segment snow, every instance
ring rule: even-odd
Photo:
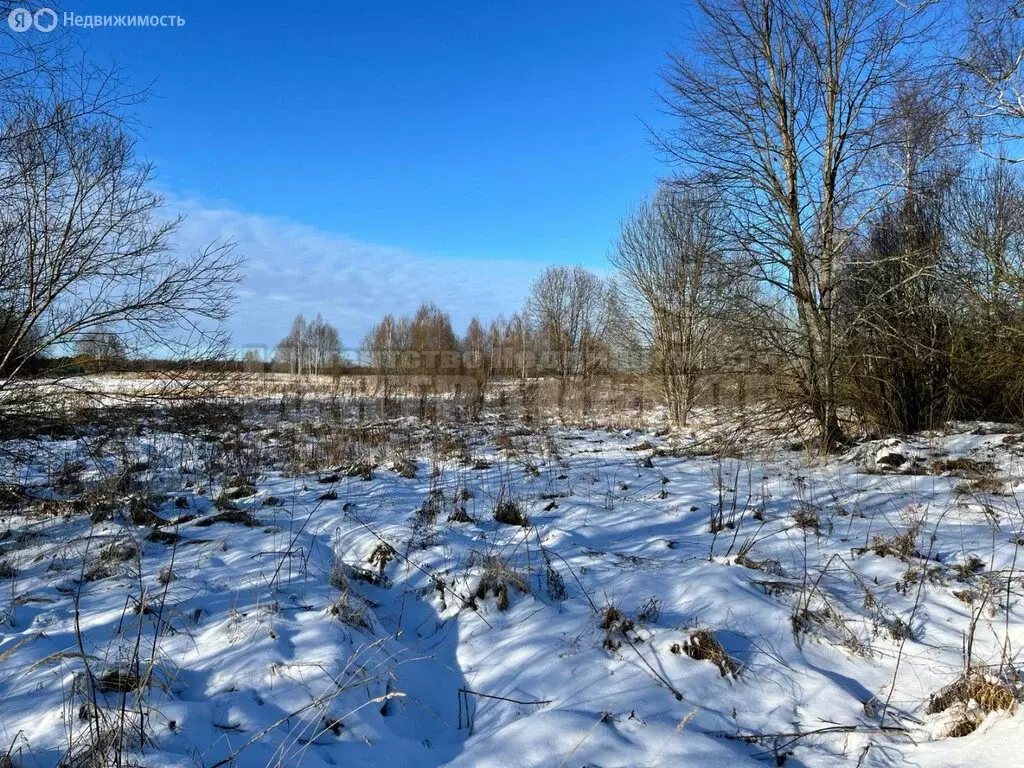
[[[40,514],[37,505],[17,504],[0,518],[0,548],[18,576],[0,582],[0,751],[10,743],[24,766],[53,766],[88,734],[81,647],[94,674],[152,659],[153,677],[143,702],[146,744],[133,753],[146,766],[213,766],[235,754],[234,766],[467,766],[766,765],[787,755],[790,765],[1006,766],[1024,746],[1013,713],[990,712],[975,732],[959,739],[944,736],[951,715],[926,713],[930,697],[963,672],[964,635],[977,612],[973,663],[998,666],[1005,647],[1013,661],[1024,639],[1015,541],[1024,525],[1016,497],[964,491],[964,478],[928,469],[942,456],[994,461],[1002,475],[1020,483],[1021,447],[996,425],[867,443],[821,467],[796,450],[728,459],[688,453],[685,441],[638,430],[543,428],[490,421],[456,430],[408,422],[392,423],[390,443],[369,448],[380,462],[369,481],[340,472],[337,482],[321,483],[329,464],[312,471],[285,471],[292,444],[279,432],[300,426],[266,414],[228,444],[148,428],[124,439],[131,457],[148,459],[129,493],[162,494],[156,515],[195,518],[160,530],[181,535],[176,546],[146,539],[152,529],[119,516],[92,524],[88,514]],[[95,438],[52,440],[4,468],[8,480],[32,484],[38,497],[62,498],[51,482],[60,466],[80,460],[85,488],[115,471],[113,453],[97,457]],[[257,493],[233,501],[260,524],[203,523],[220,511],[213,502],[243,463]],[[710,629],[740,671],[734,675],[678,651],[694,631]],[[112,541],[139,547],[139,569],[131,559],[114,566],[114,576],[83,581],[83,575]],[[902,557],[875,551],[875,536],[888,539],[915,526],[915,553]],[[500,525],[490,512],[502,498],[521,502],[531,526]],[[438,455],[441,437],[466,439],[472,462]],[[493,593],[476,596],[489,567],[507,587],[507,611]],[[395,450],[417,460],[416,478],[406,478],[389,469]],[[634,625],[624,632],[600,626],[610,604]],[[97,694],[108,713],[119,711],[121,695]],[[473,522],[450,521],[449,514],[462,506]],[[381,571],[375,549],[389,553]],[[897,452],[907,462],[879,462]]]

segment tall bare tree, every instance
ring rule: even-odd
[[[978,302],[993,308],[1002,302],[1016,304],[1024,300],[1024,179],[1016,168],[999,163],[991,163],[962,176],[952,188],[945,223],[952,240],[962,286],[969,291],[975,291]]]
[[[275,361],[286,367],[290,373],[298,375],[309,374],[316,375],[336,369],[341,360],[341,343],[339,334],[336,328],[325,320],[319,314],[308,324],[301,312],[295,319],[289,333],[278,345],[275,352]]]
[[[308,356],[307,368],[311,374],[317,375],[330,371],[336,371],[341,361],[342,350],[340,336],[336,328],[331,324],[326,322],[319,313],[306,328],[306,341],[304,345]]]
[[[263,356],[262,352],[258,349],[248,349],[244,352],[242,360],[243,370],[248,374],[259,374],[265,371]]]
[[[487,332],[487,360],[489,376],[499,375],[505,373],[505,351],[503,341],[507,322],[501,314],[492,319]]]
[[[1018,166],[992,162],[965,175],[953,188],[944,224],[949,234],[952,253],[951,269],[957,286],[954,308],[957,312],[958,349],[956,370],[958,405],[968,407],[963,415],[969,418],[982,417],[1006,420],[1024,418],[1024,374],[1020,362],[1024,355],[1024,179]]]
[[[520,312],[514,312],[503,327],[502,346],[502,358],[505,367],[503,372],[507,375],[519,376],[524,382],[530,372],[536,368],[534,334],[527,319]]]
[[[489,337],[478,317],[472,317],[461,342],[462,358],[466,366],[476,373],[485,375],[490,371],[489,350]]]
[[[124,361],[128,355],[124,345],[113,331],[101,327],[87,334],[83,334],[75,344],[75,350],[76,356],[84,356],[107,366]]]
[[[957,106],[938,79],[934,83],[899,86],[878,130],[885,146],[880,155],[879,176],[897,189],[890,201],[868,221],[863,240],[850,248],[841,272],[842,321],[848,398],[860,415],[869,419],[873,428],[907,433],[936,425],[948,416],[951,386],[953,333],[956,300],[944,217],[950,206],[950,188],[962,170],[962,129]]]
[[[825,451],[842,437],[839,418],[839,353],[842,347],[836,325],[836,295],[840,263],[860,222],[886,198],[889,189],[881,188],[865,169],[886,139],[877,130],[897,87],[913,78],[922,11],[891,0],[697,0],[701,25],[693,42],[696,56],[674,55],[665,74],[667,108],[677,119],[677,129],[661,137],[664,148],[691,174],[711,176],[725,192],[737,217],[755,276],[771,288],[761,327],[772,329],[771,342],[797,364],[796,380],[817,425],[821,448]]]

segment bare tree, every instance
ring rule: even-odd
[[[312,374],[317,375],[332,370],[336,370],[341,360],[341,342],[337,329],[318,314],[314,320],[307,323],[301,312],[294,320],[288,335],[278,343],[275,353],[275,361],[294,375]]]
[[[50,88],[28,88],[7,104],[0,135],[0,312],[5,319],[0,359],[0,393],[11,394],[17,380],[40,356],[58,354],[99,333],[115,333],[127,352],[136,356],[159,354],[187,363],[224,357],[228,338],[221,325],[229,313],[241,263],[230,244],[214,244],[189,257],[174,253],[170,241],[179,219],[161,219],[162,198],[151,190],[152,167],[137,160],[133,138],[116,118],[90,109],[82,96],[67,96],[67,73],[50,70]],[[60,380],[61,368],[51,365],[48,388]],[[31,388],[19,381],[17,391],[24,396]]]
[[[542,367],[555,372],[559,380],[559,406],[563,404],[569,384],[576,378],[586,383],[607,363],[606,333],[610,315],[608,311],[609,291],[605,282],[591,272],[581,267],[550,267],[533,283],[527,303],[526,311],[535,339],[535,347],[540,354]]]
[[[849,400],[860,415],[869,419],[871,428],[904,433],[937,426],[950,415],[948,408],[953,360],[956,285],[948,268],[948,251],[941,218],[946,201],[943,193],[920,187],[887,205],[872,221],[865,244],[858,246],[846,267],[841,296],[841,319],[846,328],[844,357]]]
[[[433,374],[440,373],[453,374],[458,372],[458,341],[452,329],[450,317],[431,302],[424,302],[419,308],[409,324],[409,348],[412,354],[409,361],[417,373]]]
[[[502,348],[501,358],[504,362],[504,374],[517,376],[525,381],[531,369],[535,367],[534,353],[535,343],[534,334],[528,322],[521,313],[514,312],[503,327]]]
[[[962,416],[1014,420],[1024,419],[1024,375],[1020,363],[1024,353],[1024,179],[1016,166],[993,162],[964,176],[953,188],[944,225],[948,233],[952,252],[950,269],[956,288],[952,301],[957,321],[956,367],[954,371],[956,402]]]
[[[411,347],[411,330],[408,318],[401,318],[397,320],[390,314],[384,317],[364,338],[361,345],[361,351],[364,363],[379,372],[398,373],[403,369],[405,355]]]
[[[487,339],[487,360],[489,377],[506,373],[505,369],[506,365],[504,339],[507,322],[501,314],[492,320],[488,328]]]
[[[610,259],[619,276],[619,295],[624,311],[619,314],[626,324],[627,338],[639,340],[646,363],[658,377],[673,423],[683,426],[712,365],[716,332],[721,328],[736,281],[735,271],[730,270],[725,239],[727,211],[721,201],[706,190],[675,190],[662,187],[652,200],[644,202],[622,222],[619,238]]]
[[[260,349],[249,349],[244,352],[242,362],[244,371],[249,374],[263,373],[265,369],[264,366],[263,356]]]
[[[691,173],[712,176],[725,192],[737,218],[755,276],[771,288],[759,328],[770,329],[772,345],[796,362],[796,380],[816,423],[823,452],[842,437],[838,414],[840,341],[836,324],[836,293],[841,261],[859,224],[890,192],[864,171],[885,140],[877,130],[897,87],[914,78],[912,54],[924,60],[916,44],[922,12],[891,0],[697,0],[702,25],[695,39],[696,58],[675,54],[665,75],[667,108],[678,120],[678,129],[662,138],[662,146]]]
[[[318,314],[314,320],[306,327],[304,348],[307,355],[307,370],[315,375],[337,370],[342,356],[340,335],[335,327],[326,321]]]
[[[994,308],[1001,303],[1018,304],[1024,297],[1024,180],[1016,169],[1000,163],[991,163],[960,178],[952,189],[944,223],[952,239],[961,286],[975,293],[978,303]]]
[[[1020,0],[973,0],[968,6],[969,24],[965,47],[959,59],[961,67],[975,85],[976,103],[975,115],[982,120],[985,133],[991,134],[999,145],[994,154],[1001,156],[1006,149],[1005,142],[1012,142],[1024,138],[1024,2]],[[1016,158],[1015,162],[1023,162],[1024,158]],[[983,148],[987,144],[982,137]]]
[[[948,242],[944,218],[950,203],[949,189],[961,171],[960,129],[956,106],[946,96],[940,84],[912,84],[898,89],[878,132],[885,146],[880,154],[881,176],[899,188],[891,200],[868,222],[865,239],[851,247],[840,274],[841,318],[846,349],[844,379],[848,381],[849,398],[858,413],[872,421],[871,428],[908,433],[936,425],[949,415],[956,292],[950,264]]]
[[[290,332],[278,345],[275,351],[275,361],[286,367],[287,371],[295,376],[303,373],[306,356],[305,346],[307,341],[306,322],[304,316],[300,313],[294,320]]]
[[[479,319],[475,315],[470,321],[460,345],[463,363],[472,375],[480,381],[486,380],[490,372],[489,336]]]
[[[108,367],[112,364],[123,361],[127,358],[127,349],[115,333],[105,328],[99,328],[87,334],[83,334],[75,344],[75,350],[76,356],[88,358]]]

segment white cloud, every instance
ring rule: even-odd
[[[535,262],[485,259],[470,260],[420,254],[384,245],[361,242],[292,221],[243,212],[226,205],[212,206],[193,199],[169,199],[168,212],[182,212],[186,217],[173,239],[176,248],[192,251],[216,240],[232,240],[247,259],[246,278],[238,293],[240,299],[230,325],[236,347],[273,346],[287,331],[295,315],[302,311],[308,318],[319,313],[339,328],[345,347],[356,347],[365,333],[386,313],[411,314],[422,300],[432,300],[451,315],[456,332],[461,333],[474,313],[486,321],[500,313],[510,314],[520,308],[531,282],[543,267]]]

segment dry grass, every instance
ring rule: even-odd
[[[797,527],[807,530],[819,531],[820,525],[820,517],[817,510],[809,504],[802,503],[790,511],[790,515]]]
[[[353,599],[350,592],[346,590],[334,601],[329,610],[330,614],[347,626],[360,630],[372,632],[372,624],[364,608]]]
[[[870,549],[878,556],[883,558],[889,556],[904,560],[914,557],[922,557],[916,546],[916,542],[919,531],[918,526],[913,526],[902,533],[896,534],[887,538],[877,534],[873,538]]]
[[[947,686],[931,696],[926,710],[927,714],[936,714],[952,710],[953,717],[944,734],[951,737],[965,736],[977,729],[986,714],[997,711],[1013,712],[1017,704],[1017,695],[1010,686],[999,680],[971,670]]]
[[[467,465],[471,460],[471,455],[469,446],[465,438],[458,436],[445,436],[438,446],[438,454],[441,459],[450,460],[456,460]]]
[[[379,543],[374,548],[368,558],[368,563],[377,568],[378,576],[383,579],[385,570],[388,564],[396,557],[397,553],[395,549],[391,545],[383,543]]]
[[[263,524],[248,511],[233,509],[229,509],[220,513],[196,522],[196,527],[208,527],[218,523],[226,523],[242,525],[246,527],[258,527]]]
[[[651,596],[643,601],[636,611],[636,622],[639,624],[652,624],[657,623],[660,618],[662,610],[662,602],[657,596]]]
[[[996,470],[994,463],[990,461],[978,460],[966,457],[953,458],[937,460],[931,467],[936,474],[947,474],[958,477],[971,478],[992,475]]]
[[[953,491],[957,495],[964,496],[976,494],[982,494],[1003,495],[1007,493],[1007,483],[1004,481],[994,476],[983,476],[969,479],[957,484]]]
[[[529,527],[529,521],[524,512],[520,503],[511,499],[500,499],[493,509],[493,516],[496,521],[503,524],[525,527]]]
[[[629,634],[635,627],[635,622],[624,614],[621,610],[614,605],[609,603],[602,612],[600,626],[606,633],[603,645],[608,650],[617,650],[621,645],[619,637],[627,639]]]
[[[424,503],[417,511],[415,516],[417,524],[428,526],[434,525],[439,517],[445,505],[445,496],[442,488],[434,487],[430,491]]]
[[[728,655],[711,630],[702,629],[691,632],[682,645],[674,644],[670,650],[675,653],[683,653],[690,658],[699,661],[709,661],[717,667],[723,677],[727,676],[734,677],[738,676],[741,668],[739,664]]]
[[[635,445],[626,447],[626,451],[637,452],[642,451],[655,450],[655,446],[645,439],[644,441]]]
[[[245,481],[241,481],[238,485],[233,484],[226,487],[222,494],[223,497],[229,500],[236,500],[250,497],[256,494],[256,489],[252,485]]]
[[[356,477],[363,481],[369,481],[374,479],[373,471],[376,467],[375,462],[364,459],[355,462],[344,469],[343,472],[347,477]]]
[[[484,561],[484,568],[479,582],[474,592],[474,600],[486,599],[489,595],[493,595],[497,601],[497,608],[501,611],[507,610],[510,604],[510,588],[527,595],[530,591],[529,582],[526,576],[513,568],[496,556],[487,556]]]
[[[962,563],[958,563],[953,566],[956,579],[961,582],[969,580],[973,576],[979,573],[985,569],[985,562],[975,555],[971,555]]]
[[[954,493],[958,495],[987,494],[1003,495],[1007,489],[1007,483],[997,476],[997,467],[992,461],[980,460],[964,457],[956,458],[939,460],[933,464],[932,469],[936,474],[946,475],[964,479],[954,489]]]
[[[974,592],[970,590],[953,590],[952,595],[962,602],[968,605],[973,604],[976,598]]]
[[[476,521],[468,513],[465,508],[464,503],[456,506],[452,512],[448,517],[448,522],[467,523],[473,523]]]
[[[96,679],[96,689],[103,693],[115,693],[124,694],[142,690],[148,686],[150,682],[149,675],[141,673],[136,669],[130,668],[112,668],[105,672]]]
[[[391,471],[406,479],[416,479],[418,468],[417,464],[413,459],[406,457],[399,457],[392,462],[391,467]]]
[[[118,573],[123,565],[137,558],[139,554],[138,548],[131,540],[119,539],[107,543],[101,547],[96,557],[84,574],[85,581],[90,582],[112,577]]]

